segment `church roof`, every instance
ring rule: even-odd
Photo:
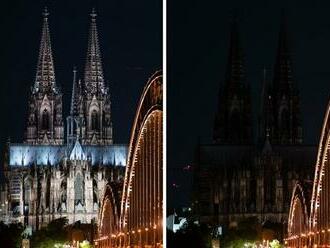
[[[77,139],[73,147],[69,157],[71,161],[72,160],[87,160],[87,158],[86,154],[83,149],[79,141]]]
[[[233,166],[240,167],[246,165],[252,165],[256,157],[262,155],[262,151],[263,147],[259,147],[256,145],[230,145],[208,144],[203,144],[199,146],[197,157],[198,155],[198,163],[203,167],[211,166],[209,167],[217,166],[228,166],[228,168],[233,168]],[[296,167],[308,167],[312,168],[316,161],[317,146],[311,145],[272,145],[271,150],[267,155],[272,155],[280,156],[282,160],[284,165]]]
[[[9,146],[9,166],[27,166],[31,165],[35,163],[38,165],[55,165],[61,162],[64,158],[69,157],[73,154],[73,155],[79,156],[79,154],[84,153],[87,158],[91,160],[92,165],[99,165],[97,164],[105,165],[126,166],[127,150],[128,150],[127,145],[122,144],[110,145],[98,146],[100,145],[81,145],[76,143],[73,148],[66,145],[41,145],[19,144],[15,144],[11,143]]]

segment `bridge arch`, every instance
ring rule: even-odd
[[[131,134],[128,157],[121,204],[121,214],[120,222],[121,228],[127,237],[124,243],[140,246],[146,245],[159,246],[162,244],[162,182],[162,137],[162,76],[161,72],[156,72],[149,80],[145,87],[138,106]]]
[[[105,189],[104,196],[102,200],[101,207],[99,213],[98,234],[101,238],[102,237],[99,241],[99,247],[114,247],[115,242],[111,234],[116,233],[118,233],[119,229],[119,214],[116,200],[115,195],[112,188],[110,184],[107,184]]]
[[[162,74],[160,70],[151,76],[146,85],[139,101],[131,132],[125,176],[122,191],[122,196],[120,204],[120,212],[115,215],[119,217],[118,228],[107,229],[108,221],[105,213],[109,211],[106,199],[104,199],[100,214],[99,238],[96,241],[96,247],[162,247],[162,236],[163,224],[162,220],[163,206],[163,194],[162,190],[163,178],[163,117]]]
[[[309,228],[310,206],[310,202],[312,187],[312,182],[308,181],[303,182],[297,182],[294,188],[291,200],[289,215],[288,224],[288,237],[290,237],[289,244],[290,247],[305,247],[308,243],[308,237],[307,239]]]
[[[286,240],[287,247],[330,247],[330,167],[329,158],[330,144],[330,103],[329,101],[326,111],[323,123],[318,149],[318,153],[316,159],[314,179],[312,186],[312,193],[310,203],[308,203],[306,191],[305,189],[303,190],[297,186],[292,197],[288,227],[288,237]],[[295,216],[300,215],[302,219],[306,219],[305,209],[308,209],[308,205],[310,208],[310,214],[307,223],[299,223],[299,221],[304,222]]]

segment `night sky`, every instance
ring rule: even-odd
[[[256,113],[259,108],[259,103],[263,70],[264,66],[268,71],[268,79],[273,78],[272,70],[276,55],[281,11],[284,7],[287,16],[295,78],[300,90],[305,144],[318,144],[324,114],[330,91],[330,20],[329,16],[330,4],[317,5],[310,1],[299,1],[283,4],[279,1],[189,1],[188,5],[180,1],[172,1],[168,8],[168,72],[168,118],[168,194],[167,199],[169,208],[185,206],[189,203],[192,178],[192,173],[182,169],[187,165],[191,165],[193,161],[193,155],[199,136],[202,143],[212,143],[213,122],[216,110],[219,85],[223,83],[228,49],[230,21],[233,11],[238,12],[241,41],[246,60],[247,80],[251,85],[252,91],[253,118],[256,123]],[[172,187],[173,182],[178,187]]]
[[[12,142],[22,142],[27,118],[28,99],[30,87],[34,84],[41,34],[43,8],[47,5],[49,13],[49,24],[53,54],[55,64],[56,84],[62,88],[63,98],[63,117],[65,121],[69,111],[72,86],[72,71],[74,64],[79,71],[79,77],[83,79],[83,70],[85,65],[90,19],[89,14],[94,6],[96,10],[98,30],[105,78],[109,85],[111,95],[115,143],[128,143],[130,131],[137,106],[142,90],[148,79],[155,71],[162,68],[162,1],[152,1],[142,0],[138,1],[118,0],[90,1],[28,1],[24,0],[18,1],[11,0],[5,5],[3,4],[0,17],[1,29],[0,50],[1,64],[0,68],[1,76],[0,91],[1,115],[0,130],[1,152],[5,142],[9,136]]]

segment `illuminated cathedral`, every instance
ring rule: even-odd
[[[86,63],[83,80],[79,80],[75,68],[73,72],[72,93],[70,113],[66,120],[66,130],[62,110],[62,93],[56,80],[48,21],[48,13],[46,9],[43,15],[43,22],[40,47],[35,80],[31,88],[28,106],[28,116],[25,135],[23,143],[14,143],[8,142],[5,156],[4,169],[5,182],[2,186],[0,197],[0,214],[1,220],[7,223],[14,222],[20,222],[37,229],[44,226],[52,220],[61,217],[65,217],[72,223],[79,221],[83,223],[90,223],[97,220],[99,207],[107,184],[111,184],[119,200],[121,191],[125,169],[127,153],[127,145],[113,144],[113,135],[110,92],[104,77],[96,21],[96,14],[93,10],[91,16]]]

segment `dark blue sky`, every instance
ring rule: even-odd
[[[64,121],[68,113],[72,86],[72,69],[75,64],[78,68],[80,77],[82,77],[85,63],[90,16],[91,9],[95,7],[98,14],[97,21],[105,77],[109,84],[111,94],[115,143],[128,143],[130,130],[140,95],[145,84],[152,73],[162,67],[162,1],[132,0],[77,1],[38,1],[12,0],[2,4],[0,19],[1,31],[0,48],[1,66],[0,101],[2,108],[0,130],[1,152],[6,139],[10,136],[13,142],[21,142],[26,123],[27,105],[29,90],[34,82],[42,25],[42,12],[46,4],[50,13],[49,22],[52,46],[55,64],[56,82],[62,88],[63,99]]]
[[[295,77],[301,93],[301,100],[304,134],[304,140],[306,144],[317,144],[319,139],[321,126],[330,91],[330,69],[329,65],[330,51],[330,21],[329,14],[330,4],[325,2],[319,5],[310,1],[260,1],[188,1],[171,1],[168,10],[168,35],[169,39],[168,44],[168,118],[168,200],[170,208],[188,204],[190,196],[191,174],[181,169],[186,165],[193,162],[193,154],[199,136],[202,143],[211,143],[214,117],[216,110],[219,85],[223,83],[228,48],[230,19],[234,9],[238,9],[241,43],[245,54],[247,75],[247,81],[252,85],[252,102],[255,122],[259,104],[263,67],[267,69],[269,78],[273,77],[272,71],[277,48],[281,8],[286,9]],[[172,183],[178,184],[179,188],[172,188]]]

